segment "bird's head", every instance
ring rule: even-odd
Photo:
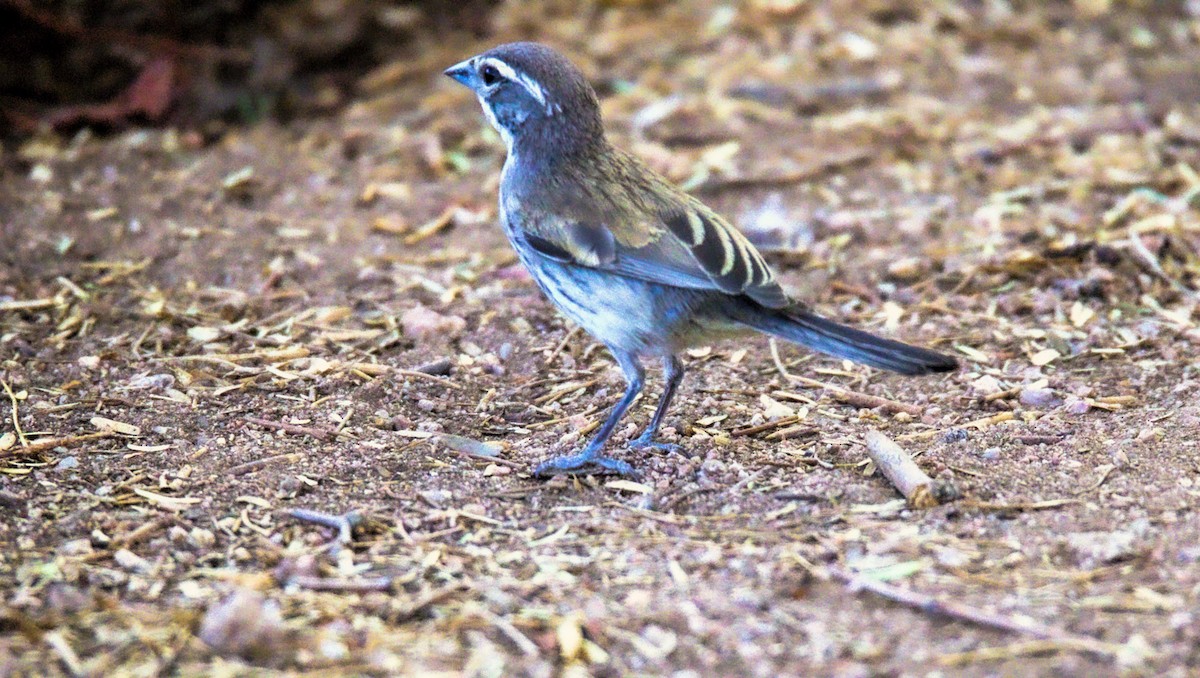
[[[598,99],[583,74],[563,55],[544,45],[528,42],[520,42],[501,45],[446,69],[443,73],[470,89],[476,94],[487,117],[503,138],[511,155],[519,148],[541,154],[561,155],[602,142],[604,138]]]

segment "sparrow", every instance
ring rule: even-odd
[[[949,356],[864,332],[816,315],[786,294],[758,250],[726,220],[630,154],[611,145],[605,136],[597,95],[581,71],[559,52],[535,42],[503,44],[445,69],[444,74],[472,90],[507,149],[499,190],[499,218],[511,245],[541,291],[567,316],[608,348],[628,381],[624,393],[595,435],[579,452],[547,460],[533,470],[539,476],[595,470],[637,476],[631,463],[601,454],[613,431],[644,388],[644,360],[661,360],[666,383],[646,430],[628,443],[629,449],[679,451],[679,446],[657,440],[657,433],[684,375],[680,351],[725,337],[761,332],[833,356],[911,376],[953,370],[957,362]]]

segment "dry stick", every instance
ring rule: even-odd
[[[956,498],[957,492],[951,485],[935,485],[935,481],[921,470],[906,451],[884,434],[876,430],[867,431],[865,440],[868,456],[914,508],[930,508],[938,505],[942,499]]]
[[[1184,296],[1193,299],[1197,298],[1197,293],[1179,281],[1168,275],[1162,267],[1161,262],[1147,247],[1141,239],[1138,229],[1130,227],[1128,241],[1131,249],[1136,256],[1138,263]]]
[[[895,412],[903,412],[918,417],[922,416],[922,408],[915,405],[900,402],[881,397],[854,391],[835,385],[805,377],[794,376],[793,378],[796,382],[816,388],[823,388],[831,390],[838,399],[850,404],[870,409],[881,408],[886,411]]]
[[[338,530],[338,542],[344,544],[352,543],[353,538],[353,529],[363,522],[363,515],[356,510],[343,515],[334,515],[301,508],[296,508],[288,511],[289,516],[300,521],[312,523]]]
[[[370,376],[379,376],[390,372],[403,376],[417,378],[440,384],[449,388],[460,390],[464,387],[448,379],[416,369],[397,368],[373,363],[360,363],[347,364],[348,369],[360,371]]]
[[[1026,621],[979,610],[961,603],[942,600],[929,595],[905,589],[883,582],[866,578],[832,567],[825,568],[833,578],[843,582],[853,591],[867,591],[888,600],[932,615],[941,616],[983,627],[1055,642],[1067,646],[1102,655],[1113,656],[1120,650],[1119,646],[1103,642],[1091,637],[1079,635],[1033,621]]]
[[[22,448],[16,448],[0,453],[0,459],[29,454],[34,454],[57,447],[69,447],[78,443],[90,440],[104,438],[116,435],[116,431],[100,431],[94,433],[79,435],[40,439],[33,442]]]
[[[327,429],[303,426],[274,421],[255,417],[245,417],[244,420],[250,423],[299,435],[308,435],[323,441],[336,433]]]
[[[566,334],[558,344],[545,359],[544,363],[548,366],[552,365],[557,356],[563,351],[571,340],[581,332],[582,327],[576,326],[566,333]]]
[[[54,652],[70,676],[83,676],[87,675],[79,658],[59,630],[44,635],[43,640]]]
[[[235,476],[239,476],[257,470],[270,464],[276,461],[283,460],[294,461],[300,457],[300,453],[284,453],[258,459],[247,462],[228,469],[227,474]]]
[[[397,622],[405,621],[419,615],[427,608],[451,598],[460,593],[472,590],[469,585],[462,583],[454,583],[432,591],[414,600],[409,609],[397,614]]]
[[[42,299],[20,300],[0,301],[0,313],[9,312],[16,312],[38,310],[54,307],[58,302],[53,298],[46,298]]]
[[[503,458],[460,449],[450,448],[459,455],[468,458],[506,466],[513,468],[523,468],[525,464],[512,460]]]
[[[749,436],[783,427],[792,425],[800,422],[801,420],[797,415],[783,417],[779,419],[761,424],[735,429],[730,433],[731,437],[736,437]]]
[[[296,575],[287,580],[287,585],[293,585],[303,589],[318,591],[345,592],[360,592],[389,591],[392,587],[393,578],[388,576],[354,579],[329,578],[307,575]]]
[[[301,358],[308,357],[310,352],[306,347],[296,347],[235,353],[224,353],[198,354],[166,357],[159,360],[166,362],[212,361],[217,360],[232,362],[239,362],[247,360],[262,360],[266,362],[286,361]]]
[[[480,614],[509,640],[526,656],[534,657],[540,653],[537,645],[507,620],[485,608],[481,608]]]
[[[8,396],[11,404],[13,426],[23,448],[28,447],[29,443],[20,425],[18,403],[14,392],[9,384],[6,380],[0,380],[4,390]]]
[[[833,157],[816,164],[793,171],[773,176],[746,176],[710,179],[693,190],[698,193],[713,193],[730,189],[757,187],[773,187],[786,186],[812,180],[833,171],[837,171],[869,161],[876,156],[876,151],[857,151]]]
[[[904,412],[916,417],[920,417],[924,411],[918,406],[850,390],[843,387],[800,376],[793,375],[787,370],[780,357],[776,341],[772,338],[769,343],[773,360],[778,371],[787,381],[829,390],[839,399],[850,404],[871,409],[882,408],[886,411],[897,412]]]

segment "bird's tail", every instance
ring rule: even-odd
[[[773,310],[750,304],[738,304],[730,313],[733,320],[759,331],[790,341],[829,355],[874,367],[909,375],[916,375],[954,370],[958,364],[954,358],[931,350],[913,346],[878,336],[840,324],[801,309]]]

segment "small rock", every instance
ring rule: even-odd
[[[1073,533],[1066,536],[1067,544],[1075,554],[1081,566],[1090,567],[1129,559],[1137,554],[1140,537],[1139,532],[1131,527],[1131,529],[1111,532],[1098,531]]]
[[[1075,397],[1069,397],[1066,402],[1064,409],[1068,414],[1074,414],[1079,415],[1087,413],[1091,408],[1090,404],[1085,400]]]
[[[448,358],[442,358],[437,360],[417,366],[418,367],[412,368],[416,371],[432,375],[441,376],[448,375],[451,371],[454,364],[452,360]]]
[[[146,573],[152,569],[152,565],[149,561],[126,549],[119,549],[113,555],[113,559],[116,564],[126,570],[137,573]]]
[[[190,539],[194,546],[201,548],[209,548],[215,544],[215,537],[214,533],[206,529],[195,527],[190,530],[189,535]]]
[[[444,490],[427,490],[417,492],[419,497],[433,507],[438,508],[443,507],[449,503],[453,497],[451,492]]]
[[[74,456],[67,456],[60,459],[54,467],[56,471],[64,471],[74,469],[79,466],[78,458]]]
[[[1000,456],[1001,451],[999,447],[990,447],[980,452],[979,456],[983,459],[990,461],[997,460]]]
[[[415,340],[425,340],[436,336],[451,337],[461,332],[466,327],[466,321],[460,317],[440,314],[424,306],[418,306],[406,311],[401,315],[400,320],[406,336]]]
[[[484,442],[463,436],[444,434],[433,438],[436,442],[452,450],[480,457],[498,457],[503,451],[503,447],[499,444]]]
[[[59,553],[64,556],[76,556],[87,555],[93,552],[93,547],[89,538],[80,538],[69,541],[63,544],[59,549]]]
[[[887,274],[888,278],[901,282],[911,282],[920,279],[926,274],[927,270],[925,260],[914,257],[906,257],[894,261],[887,266]]]
[[[941,437],[944,442],[949,443],[961,442],[967,440],[969,437],[969,433],[966,429],[958,428],[953,428],[944,432]]]
[[[169,540],[176,545],[185,545],[188,541],[188,534],[185,529],[177,525],[173,525],[168,530],[167,535]]]
[[[1047,409],[1055,407],[1062,403],[1062,399],[1056,395],[1052,389],[1044,388],[1024,388],[1020,391],[1019,398],[1020,403],[1028,407],[1043,409]]]
[[[971,387],[976,394],[982,396],[993,395],[1004,390],[999,381],[994,377],[990,375],[983,375],[972,382]]]
[[[175,377],[171,374],[162,374],[142,375],[136,376],[130,380],[126,387],[131,390],[161,390],[173,386],[175,382]]]
[[[286,637],[279,603],[264,598],[260,593],[246,589],[240,589],[229,597],[209,608],[201,624],[198,636],[218,654],[260,661],[280,657]]]
[[[499,476],[503,476],[511,474],[512,470],[510,467],[496,464],[489,464],[484,468],[483,475],[486,477]]]
[[[765,418],[769,421],[773,421],[790,417],[795,416],[795,411],[790,407],[776,400],[765,394],[760,396],[760,403],[763,408],[762,413]]]

